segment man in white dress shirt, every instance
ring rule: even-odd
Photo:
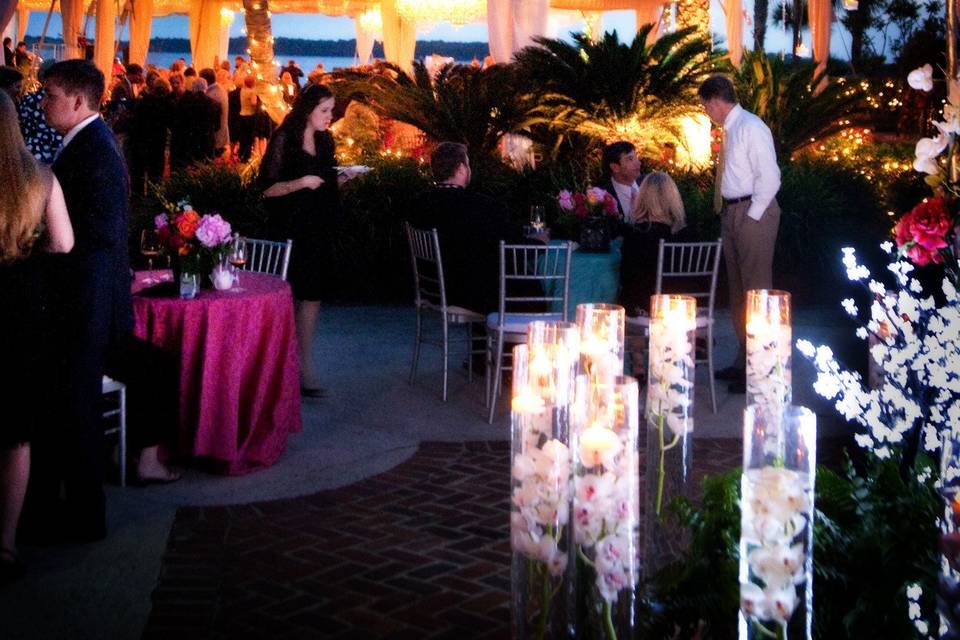
[[[618,204],[621,221],[627,221],[639,189],[637,181],[642,172],[642,164],[637,156],[634,144],[624,141],[618,141],[607,145],[603,150],[602,159],[602,165],[604,180],[599,186],[613,195]]]
[[[731,380],[730,392],[745,393],[745,292],[751,289],[772,288],[772,265],[781,212],[775,197],[780,187],[780,174],[771,132],[761,119],[740,107],[732,81],[723,76],[716,75],[708,78],[700,86],[698,92],[704,110],[713,121],[723,127],[723,139],[718,170],[719,197],[715,197],[715,208],[721,216],[723,250],[728,276],[730,300],[734,327],[739,341],[737,356],[732,366],[717,372],[716,378]]]

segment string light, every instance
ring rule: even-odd
[[[412,22],[449,22],[456,26],[460,26],[485,20],[487,4],[486,0],[396,0],[396,10],[401,17]]]

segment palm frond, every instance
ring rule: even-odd
[[[736,80],[740,101],[744,108],[758,115],[771,129],[779,156],[785,158],[815,141],[867,120],[869,113],[860,85],[840,79],[828,79],[824,73],[817,73],[815,63],[789,64],[776,58],[772,59],[762,52],[746,54]]]
[[[650,45],[646,40],[653,25],[644,25],[630,43],[621,42],[615,33],[607,33],[595,42],[582,34],[575,34],[572,42],[543,38],[535,38],[535,44],[520,51],[514,58],[520,73],[530,81],[531,122],[546,125],[556,132],[575,131],[600,141],[627,139],[657,155],[662,144],[678,142],[677,122],[697,109],[696,88],[704,76],[722,66],[721,58],[711,52],[710,42],[690,28],[667,34]]]

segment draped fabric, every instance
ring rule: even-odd
[[[77,44],[78,38],[81,33],[84,16],[84,0],[60,0],[60,8],[61,14],[65,49],[64,56],[67,59],[84,58],[85,52],[80,50]]]
[[[808,0],[808,18],[811,31],[814,58],[818,64],[818,72],[825,71],[829,55],[831,34],[832,10],[830,0]]]
[[[131,0],[132,9],[130,14],[129,53],[129,62],[144,66],[146,63],[149,47],[153,9],[153,0]]]
[[[384,54],[387,60],[396,64],[406,71],[412,71],[412,62],[415,54],[416,36],[416,24],[404,19],[397,13],[395,0],[382,0],[381,7]]]
[[[589,11],[598,11],[637,10],[653,5],[660,6],[665,0],[550,0],[549,4],[551,8],[558,9]]]
[[[96,12],[94,54],[94,63],[104,75],[108,86],[113,76],[112,71],[115,54],[115,36],[116,4],[115,0],[95,0]]]
[[[513,17],[512,8],[510,0],[488,0],[487,12],[488,40],[490,54],[496,62],[509,62],[513,53],[513,27],[512,23]]]
[[[7,28],[15,13],[17,12],[18,0],[0,0],[0,31],[6,31]]]
[[[16,42],[24,41],[30,13],[30,9],[24,6],[18,6],[17,11],[17,33]]]
[[[743,29],[742,0],[723,0],[723,8],[725,16],[727,45],[731,62],[735,67],[739,67],[741,61],[743,49]],[[813,3],[819,0],[812,0]]]
[[[189,22],[192,63],[195,68],[199,70],[204,68],[213,67],[215,57],[219,55],[221,31],[220,24],[220,11],[222,4],[220,0],[190,0],[189,13]]]
[[[230,30],[234,20],[234,14],[232,10],[220,11],[220,30],[218,44],[218,56],[220,63],[230,58],[228,53],[230,34]]]
[[[360,20],[355,20],[356,53],[359,59],[361,65],[369,63],[372,57],[372,53],[375,41],[374,34],[365,30],[362,26]]]
[[[635,10],[637,29],[647,24],[652,24],[656,27],[649,32],[647,40],[648,45],[654,43],[658,37],[659,33],[657,26],[660,22],[662,11],[662,5],[652,4]]]
[[[549,0],[488,0],[488,38],[491,54],[498,63],[510,62],[514,53],[527,46],[533,44],[533,37],[546,36],[549,11]]]

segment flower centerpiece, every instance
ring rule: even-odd
[[[155,216],[154,223],[161,243],[171,258],[171,264],[176,274],[181,271],[200,273],[205,276],[209,274],[214,266],[218,265],[226,254],[232,235],[232,226],[217,213],[202,215],[195,211],[187,199],[174,203],[162,201],[166,211]]]
[[[559,221],[560,226],[570,230],[571,235],[579,238],[581,251],[604,252],[609,251],[612,224],[619,219],[619,210],[616,202],[610,193],[600,187],[589,187],[584,191],[561,190],[556,197],[561,213]]]

